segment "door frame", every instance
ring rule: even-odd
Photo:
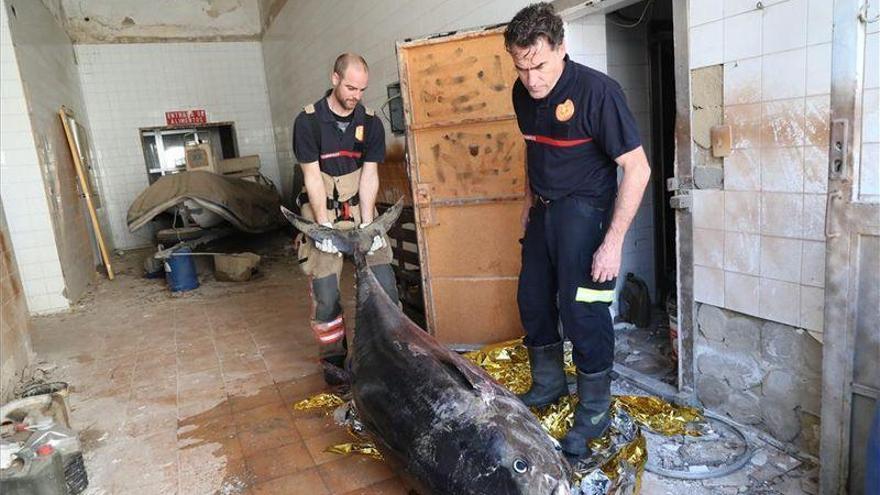
[[[880,236],[880,221],[877,217],[880,204],[858,202],[858,188],[853,186],[860,166],[864,59],[866,28],[862,11],[865,0],[835,0],[833,13],[831,103],[827,201],[825,224],[826,248],[821,425],[820,478],[821,494],[846,493],[850,468],[850,451],[854,361],[859,282],[858,271],[859,244],[858,237],[863,234]]]

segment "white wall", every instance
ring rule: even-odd
[[[829,121],[832,18],[832,2],[825,0],[787,0],[768,3],[760,10],[751,2],[691,2],[690,39],[692,69],[717,64],[724,64],[724,122],[733,128],[733,153],[724,160],[724,190],[694,191],[695,250],[705,254],[695,268],[695,300],[766,319],[808,329],[818,337],[823,325],[825,240],[824,229]]]
[[[130,204],[148,185],[146,167],[139,135],[139,128],[165,125],[165,111],[205,108],[209,122],[234,121],[240,155],[260,154],[263,174],[278,184],[278,174],[261,48],[259,42],[219,42],[215,43],[186,43],[75,45],[98,166],[104,190],[113,242],[117,248],[126,249],[152,244],[147,227],[135,233],[127,232],[126,217]]]
[[[263,38],[263,48],[279,162],[284,188],[287,195],[294,163],[291,150],[292,121],[303,106],[318,100],[329,86],[329,76],[335,56],[346,51],[355,51],[364,56],[370,67],[370,82],[364,101],[367,106],[378,109],[386,99],[386,85],[399,79],[395,46],[397,40],[422,37],[434,33],[500,23],[509,21],[517,11],[531,2],[527,0],[448,0],[441,2],[421,0],[407,2],[404,9],[396,0],[333,3],[317,0],[290,0],[281,11]]]
[[[88,122],[72,43],[64,30],[49,10],[40,2],[17,2],[9,2],[16,7],[16,14],[10,18],[9,24],[28,104],[33,134],[49,204],[63,277],[64,294],[71,303],[77,301],[96,278],[96,259],[92,246],[89,215],[79,187],[73,159],[58,110],[63,106],[73,111],[79,123],[88,129]]]
[[[45,186],[27,99],[26,100],[18,61],[8,24],[17,16],[8,12],[9,2],[4,1],[0,14],[0,119],[0,187],[10,234],[29,310],[33,313],[49,312],[68,308],[68,301],[64,294],[65,284],[53,226],[49,195]]]
[[[650,70],[648,55],[646,28],[644,22],[635,28],[622,28],[607,21],[607,74],[621,84],[629,106],[638,125],[644,150],[649,160],[653,156],[651,143]],[[653,182],[649,182],[644,194],[640,207],[627,234],[624,244],[618,291],[622,288],[627,273],[631,272],[645,281],[651,293],[652,302],[657,303],[657,289],[655,269],[655,239]]]
[[[626,30],[607,22],[605,14],[594,14],[571,20],[566,23],[566,49],[573,60],[605,73],[621,84],[630,107],[638,123],[646,153],[650,157],[651,120],[648,95],[649,79],[646,39],[644,27]],[[621,276],[618,281],[618,294],[624,285],[626,273],[631,272],[646,281],[651,293],[652,301],[656,302],[653,195],[650,183],[639,210],[625,238],[621,266]],[[614,305],[615,311],[618,305],[616,300]]]

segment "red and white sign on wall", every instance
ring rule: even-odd
[[[166,121],[166,125],[173,126],[180,125],[203,124],[207,124],[206,112],[203,108],[196,110],[185,110],[165,112]]]

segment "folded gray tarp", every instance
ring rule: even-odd
[[[280,211],[280,196],[274,187],[240,179],[226,177],[208,172],[195,171],[179,173],[162,177],[145,190],[137,197],[128,210],[127,223],[130,231],[135,231],[169,208],[190,199],[203,207],[218,214],[239,230],[250,233],[259,233],[269,231],[285,225],[285,220]]]

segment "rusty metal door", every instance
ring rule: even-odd
[[[520,265],[520,216],[524,187],[525,145],[516,123],[511,100],[511,90],[517,76],[511,60],[504,48],[502,28],[441,35],[421,40],[401,42],[397,45],[401,87],[407,126],[408,167],[414,198],[427,328],[441,342],[449,344],[483,344],[522,335],[516,302],[516,288]]]
[[[880,396],[880,246],[880,186],[878,182],[878,121],[877,103],[879,61],[876,56],[866,58],[866,40],[877,45],[878,25],[867,21],[878,14],[876,8],[870,13],[865,0],[837,0],[834,5],[834,26],[832,46],[831,133],[829,154],[828,197],[826,213],[826,278],[824,321],[823,378],[821,422],[821,487],[824,494],[864,494],[865,455],[868,433]]]

